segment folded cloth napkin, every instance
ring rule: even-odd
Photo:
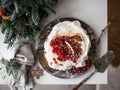
[[[33,66],[34,62],[34,55],[32,51],[31,45],[30,44],[26,44],[23,42],[18,42],[20,43],[16,43],[12,48],[10,51],[12,58],[10,59],[13,59],[14,58],[17,62],[21,64],[21,67],[18,69],[14,75],[7,75],[7,71],[6,74],[5,73],[3,77],[5,78],[3,79],[6,79],[6,81],[10,87],[11,89],[12,90],[29,90],[34,87],[34,81],[31,74],[31,67]],[[5,70],[4,68],[6,67],[4,67],[3,70]]]
[[[19,63],[27,65],[31,65],[32,66],[34,62],[34,58],[31,47],[28,43],[28,45],[20,46],[14,58],[17,60],[18,60]]]

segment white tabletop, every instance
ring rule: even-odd
[[[48,16],[48,18],[43,21],[44,25],[48,24],[49,22],[58,18],[65,17],[74,17],[79,19],[85,22],[92,27],[92,28],[98,37],[99,36],[101,31],[107,24],[107,0],[59,0],[57,5],[54,7],[56,11],[56,14],[52,14]],[[37,80],[35,80],[37,84],[76,84],[82,80],[93,71],[94,68],[91,68],[90,70],[83,75],[76,78],[70,79],[61,79],[53,76],[49,74],[45,71],[44,72],[44,76]],[[107,84],[107,70],[103,73],[97,73],[91,78],[85,83],[87,84]],[[107,50],[107,33],[106,31],[101,41],[100,47],[97,49],[99,57],[103,55]],[[7,56],[5,55],[7,51],[6,46],[7,45],[3,44],[4,34],[3,36],[0,32],[0,53],[4,54],[3,55],[3,56]],[[3,84],[3,80],[1,78],[0,80],[0,84]]]

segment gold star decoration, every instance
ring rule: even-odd
[[[32,70],[32,75],[36,77],[38,80],[43,74],[43,69],[41,69],[41,68],[37,66],[38,67],[34,67],[36,68]]]

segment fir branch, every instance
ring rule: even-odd
[[[16,39],[20,40],[22,38],[28,38],[28,42],[32,42],[34,41],[36,36],[41,29],[41,19],[46,17],[47,15],[48,17],[48,13],[51,12],[55,13],[54,9],[52,9],[52,5],[53,7],[57,2],[57,0],[0,0],[0,7],[5,10],[5,16],[9,16],[11,17],[9,21],[9,19],[5,20],[2,18],[4,20],[0,20],[2,21],[0,26],[2,27],[2,33],[6,34],[5,35],[5,43],[7,43],[9,48],[10,47],[14,44],[14,42]]]
[[[95,66],[96,68],[99,67],[100,63],[98,60],[98,59],[93,51],[90,50],[88,54],[89,57],[92,62]]]
[[[21,64],[17,63],[15,59],[10,59],[12,60],[8,61],[3,58],[2,57],[1,62],[4,66],[5,65],[6,70],[8,75],[14,74],[19,68],[20,68]]]

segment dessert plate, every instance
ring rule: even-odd
[[[44,42],[51,31],[54,25],[55,25],[60,22],[65,21],[79,21],[81,23],[81,27],[86,31],[89,36],[91,43],[91,47],[89,51],[90,53],[91,51],[93,56],[94,55],[96,54],[96,36],[93,30],[89,25],[82,21],[78,19],[74,18],[66,17],[67,18],[62,18],[55,20],[51,22],[43,28],[43,31],[42,29],[36,40],[36,53],[39,60],[39,61],[44,69],[49,73],[54,76],[61,78],[73,78],[81,75],[88,71],[91,67],[92,66],[92,62],[89,57],[91,56],[89,54],[88,56],[88,60],[86,60],[86,66],[85,66],[81,68],[74,68],[74,67],[65,71],[59,70],[54,69],[50,67],[49,66],[44,56]]]

